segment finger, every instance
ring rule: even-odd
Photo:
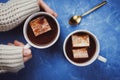
[[[58,15],[58,14],[54,12],[51,14],[55,17],[59,16]]]
[[[8,43],[8,45],[13,46],[15,44],[11,43]]]
[[[51,14],[55,17],[59,16],[57,14],[57,13],[54,12],[43,0],[39,0],[39,5],[47,12]]]
[[[23,58],[24,62],[26,62],[33,57],[31,56],[33,55],[29,55],[29,56]]]
[[[31,52],[31,50],[29,49],[24,49],[23,56],[26,57],[30,55],[32,55]]]
[[[22,42],[15,40],[14,43],[15,46],[22,46],[23,48],[24,44]]]

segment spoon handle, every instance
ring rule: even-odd
[[[87,15],[88,14],[101,7],[107,3],[107,1],[103,1],[103,2],[94,7],[83,14],[81,15],[82,17]]]

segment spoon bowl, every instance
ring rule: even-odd
[[[75,15],[71,17],[69,21],[70,26],[71,25],[75,25],[79,24],[82,18],[82,16],[79,16]]]

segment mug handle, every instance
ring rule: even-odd
[[[107,61],[108,60],[104,57],[99,55],[97,59],[101,61],[102,62],[106,63]]]
[[[31,47],[31,45],[27,43],[24,47],[24,49],[27,49]]]

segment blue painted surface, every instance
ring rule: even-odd
[[[77,26],[70,26],[68,23],[69,18],[73,15],[75,14],[79,15],[83,13],[102,1],[103,0],[45,0],[46,3],[57,12],[59,16],[58,17],[57,19],[60,24],[61,30],[60,38],[59,39],[56,43],[56,44],[49,48],[43,50],[32,48],[33,56],[33,57],[30,61],[26,63],[26,67],[16,74],[9,73],[5,74],[0,74],[0,80],[120,80],[120,73],[119,75],[120,69],[120,43],[119,45],[120,39],[120,4],[119,6],[120,0],[107,0],[108,3],[104,6],[98,10],[83,18],[81,24]],[[101,49],[100,50],[100,55],[101,55],[107,58],[107,63],[103,63],[97,60],[92,64],[88,66],[84,67],[77,67],[69,63],[66,59],[63,54],[62,45],[63,47],[63,42],[66,36],[71,32],[78,29],[85,29],[90,31],[95,34],[98,38],[100,42]],[[23,24],[17,28],[11,31],[3,33],[0,33],[0,43],[5,44],[9,42],[11,42],[16,39],[26,43],[26,42],[23,36],[22,30]],[[6,0],[0,0],[0,2],[6,2]]]

